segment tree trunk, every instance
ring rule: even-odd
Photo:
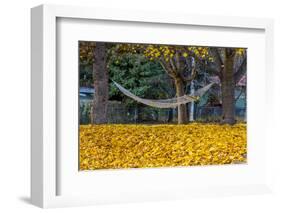
[[[172,108],[168,110],[168,117],[167,121],[168,123],[173,121],[173,113],[174,109]]]
[[[231,48],[226,48],[225,51],[225,58],[224,67],[222,71],[222,79],[221,83],[222,89],[222,109],[223,113],[222,118],[222,123],[233,124],[235,123],[235,96],[234,71],[234,60],[235,50]]]
[[[109,94],[108,89],[108,72],[106,64],[106,46],[104,42],[97,42],[94,51],[93,75],[94,81],[94,86],[95,94],[94,92],[93,111],[93,119],[92,123],[99,124],[107,123],[107,118],[108,98]]]
[[[183,124],[188,122],[187,109],[186,104],[182,104],[178,106],[178,124]],[[184,82],[180,79],[175,79],[176,92],[176,96],[179,97],[180,97],[184,95],[185,95],[184,90]]]

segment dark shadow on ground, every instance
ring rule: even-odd
[[[31,198],[26,196],[21,196],[23,197],[19,197],[19,200],[27,204],[31,204]]]

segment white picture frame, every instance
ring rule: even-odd
[[[263,33],[261,40],[265,42],[261,55],[263,63],[260,76],[266,76],[266,79],[256,78],[257,81],[264,81],[264,87],[260,88],[262,94],[267,100],[266,104],[273,104],[273,98],[269,92],[273,87],[271,79],[273,78],[273,21],[269,19],[264,19],[233,17],[222,17],[198,15],[157,13],[145,11],[125,11],[108,9],[66,6],[42,5],[31,9],[31,44],[32,64],[31,69],[32,92],[31,115],[31,199],[32,203],[43,208],[82,205],[90,205],[99,203],[134,202],[149,200],[179,199],[190,197],[223,195],[263,193],[271,191],[271,168],[268,151],[257,151],[256,158],[262,157],[263,163],[262,168],[256,168],[255,172],[248,174],[246,179],[231,185],[231,179],[223,183],[217,183],[213,185],[206,184],[200,188],[200,180],[192,183],[193,187],[187,185],[181,189],[175,185],[170,185],[166,189],[161,185],[154,189],[144,188],[142,193],[130,185],[130,191],[106,191],[95,195],[83,194],[88,189],[81,190],[81,194],[60,194],[59,186],[63,184],[59,174],[65,169],[60,166],[68,163],[59,164],[60,154],[57,142],[58,138],[57,123],[58,115],[57,111],[58,105],[57,95],[60,82],[57,78],[58,63],[57,54],[59,48],[58,39],[58,21],[63,18],[69,20],[97,20],[101,23],[108,21],[116,21],[120,27],[125,23],[135,23],[151,24],[168,28],[175,26],[192,26],[204,28],[221,29],[231,32],[235,30],[255,30]],[[151,174],[158,178],[167,177],[167,172],[174,172],[168,177],[171,179],[179,177],[179,172],[185,172],[185,168],[163,169],[136,170],[131,177],[126,170],[118,173],[123,178],[134,178],[137,174],[145,178],[151,178]],[[267,112],[263,118],[266,130],[258,134],[264,139],[260,147],[264,148],[270,146],[271,117],[269,115],[273,112]],[[219,174],[231,174],[234,170],[247,172],[248,167],[237,167],[233,169],[228,167],[216,168],[206,168],[209,172],[200,176],[214,173]],[[70,177],[67,186],[76,185],[75,178]],[[252,176],[252,178],[258,180],[250,184],[250,176],[261,174],[262,178]],[[250,132],[258,131],[261,126],[254,126],[250,128]],[[69,75],[70,80],[75,82],[75,76]],[[70,148],[68,153],[75,155],[74,150]],[[196,173],[197,168],[187,170]],[[105,177],[100,172],[100,181]],[[256,103],[257,99],[253,99],[252,106]],[[261,109],[266,106],[261,104]],[[195,181],[198,176],[194,176]],[[108,177],[107,182],[112,177]]]

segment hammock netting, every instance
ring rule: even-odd
[[[207,92],[211,87],[214,83],[211,83],[202,88],[201,88],[197,90],[193,93],[189,95],[186,95],[179,97],[169,99],[165,99],[155,100],[141,98],[135,95],[128,90],[123,87],[119,84],[117,82],[113,81],[113,82],[118,89],[125,95],[131,98],[136,101],[152,107],[159,108],[175,108],[182,104],[185,104],[197,100]]]

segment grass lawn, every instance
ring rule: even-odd
[[[233,126],[225,125],[213,124],[192,123],[185,125],[133,125],[129,124],[95,125],[80,125],[80,170],[110,169],[123,168],[171,167],[180,166],[209,165],[245,163],[247,151],[246,138],[246,124],[237,124]]]

